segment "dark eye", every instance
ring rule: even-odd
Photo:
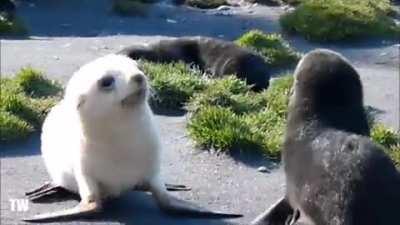
[[[99,87],[103,90],[109,90],[113,89],[115,82],[115,81],[114,77],[110,76],[105,76],[107,77],[103,77],[100,81],[99,79]]]

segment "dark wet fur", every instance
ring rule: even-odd
[[[253,85],[253,89],[257,91],[268,88],[270,76],[269,67],[261,56],[247,49],[242,48],[231,42],[207,37],[181,37],[183,38],[161,40],[148,46],[135,45],[126,48],[119,52],[119,54],[124,54],[135,60],[140,59],[144,59],[155,62],[167,63],[172,62],[182,61],[188,64],[193,64],[203,71],[207,72],[215,77],[236,74],[238,78],[246,80],[248,84]]]
[[[334,53],[326,50],[316,50],[306,55],[302,65],[296,72],[297,81],[294,87],[296,95],[292,97],[289,109],[287,131],[283,151],[287,188],[285,200],[294,211],[300,210],[306,215],[317,225],[389,225],[400,224],[397,213],[400,212],[400,176],[392,162],[383,151],[383,147],[372,142],[368,136],[370,132],[363,106],[362,86],[358,74],[350,64]],[[283,224],[282,219],[276,224],[274,220],[266,218],[257,225],[278,224]],[[277,216],[290,216],[289,211],[285,211],[286,215]]]

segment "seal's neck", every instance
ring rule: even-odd
[[[105,141],[109,142],[118,141],[120,137],[125,137],[127,134],[137,132],[137,130],[142,128],[150,118],[152,114],[148,105],[144,104],[129,108],[121,108],[114,111],[104,116],[98,117],[92,117],[89,115],[85,115],[81,114],[80,118],[82,126],[82,131],[85,137],[91,140],[96,140]]]
[[[292,132],[296,132],[297,128],[300,127],[311,124],[316,128],[327,128],[339,130],[365,136],[369,136],[369,132],[370,132],[366,113],[362,105],[355,104],[344,107],[321,107],[313,102],[312,100],[306,98],[302,98],[302,101],[298,100],[292,105],[289,106],[288,123],[288,133]]]

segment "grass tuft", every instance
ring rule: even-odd
[[[57,95],[61,90],[61,86],[58,84],[45,78],[41,73],[31,68],[24,68],[13,78],[1,78],[0,81],[1,90],[0,95],[1,102],[0,109],[1,118],[0,122],[1,130],[1,138],[0,142],[12,142],[26,137],[33,132],[40,129],[47,113],[56,103],[59,97]]]
[[[34,128],[30,124],[16,116],[10,113],[3,110],[0,110],[0,143],[10,142],[19,140],[28,137],[34,130]]]
[[[141,66],[146,75],[149,77],[153,93],[150,101],[151,105],[159,108],[172,109],[181,109],[193,94],[202,90],[206,87],[207,80],[203,79],[200,71],[189,66],[183,63],[159,64],[143,61],[142,60]]]
[[[400,133],[393,130],[393,129],[389,128],[384,125],[379,123],[375,123],[372,128],[371,131],[371,139],[377,143],[385,147],[386,153],[389,155],[396,165],[396,166],[400,168]]]
[[[195,113],[202,109],[205,105],[225,107],[230,109],[233,113],[241,115],[250,111],[254,111],[258,110],[262,108],[263,100],[260,96],[250,91],[250,89],[244,81],[238,79],[233,76],[228,76],[228,77],[211,81],[207,88],[203,91],[195,94],[189,103],[188,103],[186,108],[192,113]]]
[[[293,48],[283,39],[281,35],[276,33],[268,34],[262,32],[258,30],[251,30],[240,37],[235,41],[239,46],[244,47],[250,48],[261,54],[270,65],[278,67],[281,66],[293,65],[295,63],[300,59],[300,54],[293,50]]]
[[[55,95],[61,91],[62,89],[61,85],[60,85],[54,81],[45,78],[41,72],[28,67],[20,70],[16,75],[15,81],[17,86],[21,87],[23,92],[32,97],[46,97],[50,96]]]
[[[190,113],[190,121],[188,125],[189,134],[199,146],[207,148],[213,148],[222,151],[227,151],[236,149],[262,152],[270,157],[279,158],[280,151],[282,145],[286,113],[282,112],[285,107],[275,103],[278,102],[287,105],[289,97],[291,85],[293,81],[292,76],[284,76],[274,80],[268,90],[260,93],[252,92],[248,86],[243,82],[234,77],[228,77],[211,82],[207,89],[193,96],[188,104],[188,109]]]
[[[295,10],[284,15],[280,18],[280,22],[284,30],[290,33],[297,33],[303,36],[307,39],[315,41],[331,41],[346,40],[365,37],[372,37],[376,36],[393,38],[400,35],[400,28],[389,15],[392,10],[389,0],[303,0],[299,6]]]
[[[207,105],[195,114],[188,124],[188,130],[190,135],[198,145],[207,148],[213,148],[220,151],[224,151],[236,149],[250,150],[248,149],[258,150],[262,150],[262,141],[263,137],[258,135],[258,133],[252,131],[248,124],[243,123],[243,117],[239,116],[229,109],[224,107]]]

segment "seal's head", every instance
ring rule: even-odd
[[[366,135],[369,133],[369,130],[363,104],[363,98],[362,87],[359,75],[349,61],[339,54],[329,50],[323,49],[317,49],[305,55],[299,63],[295,71],[295,80],[293,88],[294,91],[289,104],[291,109],[289,111],[289,118],[295,118],[295,123],[303,121],[317,120],[322,122],[325,126],[334,127],[338,129]]]
[[[147,78],[144,74],[138,67],[137,62],[125,56],[112,54],[97,59],[86,64],[79,69],[72,77],[67,86],[65,100],[70,102],[77,108],[81,115],[90,115],[90,117],[99,118],[110,115],[110,113],[116,113],[121,110],[124,111],[140,108],[143,104],[147,104],[147,99],[149,90]]]

